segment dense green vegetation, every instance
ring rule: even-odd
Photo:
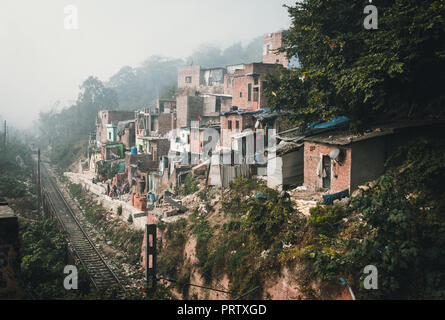
[[[31,180],[31,167],[26,166],[30,152],[29,148],[19,140],[13,137],[11,137],[6,149],[3,144],[3,140],[0,144],[0,196],[15,198],[23,197],[28,189],[24,181]],[[23,161],[23,165],[21,166],[21,161]]]
[[[195,193],[199,188],[198,182],[195,177],[191,174],[187,174],[184,181],[182,192],[185,195],[189,195]]]
[[[109,162],[101,161],[97,163],[97,172],[99,176],[102,176],[107,178],[108,179],[112,179],[119,171],[119,163],[113,163]]]
[[[441,0],[424,1],[406,0],[382,1],[374,5],[378,8],[378,30],[366,30],[363,25],[364,17],[363,10],[369,1],[332,0],[328,2],[320,0],[304,0],[288,8],[292,23],[290,30],[285,36],[283,50],[287,49],[289,57],[297,53],[302,67],[297,70],[283,70],[282,74],[271,79],[266,93],[269,106],[277,110],[289,111],[287,118],[298,123],[309,123],[322,120],[328,120],[341,115],[349,116],[356,126],[362,127],[373,121],[411,117],[418,117],[443,115],[445,96],[442,86],[445,79],[445,3]]]
[[[31,223],[24,221],[20,221],[20,254],[21,266],[20,278],[23,288],[23,299],[72,299],[87,298],[90,293],[90,287],[88,277],[82,266],[78,268],[78,290],[66,290],[63,285],[63,281],[66,276],[63,271],[65,266],[69,264],[67,258],[67,241],[64,233],[58,230],[54,221],[49,220],[35,221]]]
[[[445,243],[445,189],[442,182],[445,177],[445,140],[430,142],[421,142],[401,150],[389,163],[388,171],[371,187],[352,199],[348,207],[337,205],[313,208],[308,223],[308,235],[300,242],[294,241],[295,246],[282,253],[281,260],[287,264],[297,261],[304,263],[307,267],[303,273],[307,284],[315,279],[322,279],[326,288],[331,284],[339,282],[341,276],[353,287],[358,299],[443,299],[445,291],[444,274],[445,260],[442,253]],[[368,265],[375,265],[378,270],[378,290],[367,290],[363,288],[364,268]],[[405,159],[401,165],[399,159]]]
[[[84,81],[80,87],[80,93],[75,103],[68,108],[63,109],[59,111],[55,110],[40,113],[39,126],[41,144],[45,146],[51,146],[60,157],[65,157],[65,154],[70,154],[73,144],[81,140],[87,140],[89,133],[95,131],[95,120],[99,110],[112,110],[118,108],[118,98],[116,92],[110,88],[106,88],[100,80],[94,77],[90,77]]]
[[[340,293],[342,278],[346,280],[359,299],[444,299],[444,278],[445,262],[442,252],[445,245],[445,189],[442,182],[445,178],[445,140],[417,142],[402,149],[389,160],[386,173],[353,198],[348,205],[337,204],[312,208],[308,218],[295,210],[289,199],[266,187],[263,182],[240,178],[232,184],[232,190],[223,202],[223,209],[229,219],[225,224],[212,226],[206,215],[195,212],[189,218],[190,224],[181,223],[180,234],[175,228],[175,235],[181,234],[179,243],[169,244],[169,256],[176,255],[174,261],[169,261],[171,276],[180,276],[178,267],[183,265],[184,234],[196,236],[196,267],[208,285],[216,285],[224,274],[229,275],[232,297],[236,297],[256,287],[260,288],[246,296],[253,299],[261,297],[267,280],[280,274],[283,267],[290,268],[301,290],[301,298],[330,298]],[[375,265],[378,271],[378,290],[366,290],[363,285],[364,269],[368,265]],[[179,246],[179,251],[173,250],[174,246]]]

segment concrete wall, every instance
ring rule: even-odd
[[[362,185],[379,177],[384,173],[384,164],[386,160],[387,140],[389,136],[383,136],[358,142],[352,145],[352,155],[351,178],[351,191],[355,190],[358,186]]]
[[[282,168],[283,164],[283,160],[282,157],[276,157],[272,158],[269,158],[267,164],[267,186],[270,188],[277,188],[281,190],[282,189],[283,181],[283,172]]]
[[[280,190],[285,189],[290,186],[299,186],[303,184],[304,180],[304,159],[303,148],[301,148],[293,152],[290,152],[284,155],[268,159],[267,166],[267,183],[268,187],[274,188],[278,188]]]
[[[304,160],[303,147],[297,151],[291,152],[282,156],[283,162],[282,172],[283,176],[283,187],[285,188],[289,186],[299,186],[303,184],[304,180]]]
[[[143,230],[145,229],[146,216],[138,217],[139,215],[143,214],[143,212],[135,208],[129,203],[122,201],[113,199],[105,195],[106,191],[106,185],[98,183],[99,184],[93,184],[91,180],[79,174],[69,172],[65,172],[64,175],[73,183],[80,184],[88,191],[95,194],[96,199],[104,208],[109,210],[115,213],[119,205],[123,206],[122,207],[122,215],[118,217],[123,221],[127,221],[129,216],[133,214],[133,225],[136,229]]]

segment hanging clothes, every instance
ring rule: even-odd
[[[323,171],[323,157],[321,154],[320,158],[317,168],[317,175],[318,177],[322,177]]]
[[[322,173],[322,178],[326,178],[327,177],[327,173],[325,168],[323,168]]]

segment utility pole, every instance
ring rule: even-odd
[[[40,183],[40,147],[38,150],[38,157],[37,174],[37,189],[38,207],[38,217],[40,217],[41,200]]]
[[[4,121],[4,148],[6,151],[7,137],[7,123],[5,119]]]
[[[157,235],[156,228],[156,224],[146,224],[145,245],[145,249],[146,257],[145,261],[146,273],[146,296],[152,296],[156,289],[157,280],[156,273],[156,241]]]

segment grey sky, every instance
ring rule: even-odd
[[[156,54],[178,58],[185,58],[202,43],[215,43],[224,48],[238,41],[246,42],[262,34],[289,27],[290,23],[287,11],[282,4],[294,5],[295,0],[69,0],[1,0],[0,5],[0,115],[19,127],[29,126],[41,110],[46,110],[58,100],[65,101],[76,99],[79,85],[90,75],[98,76],[103,82],[125,65],[136,66],[149,56]],[[78,8],[79,30],[65,30],[64,23],[65,15],[63,9],[68,5],[74,5]]]

